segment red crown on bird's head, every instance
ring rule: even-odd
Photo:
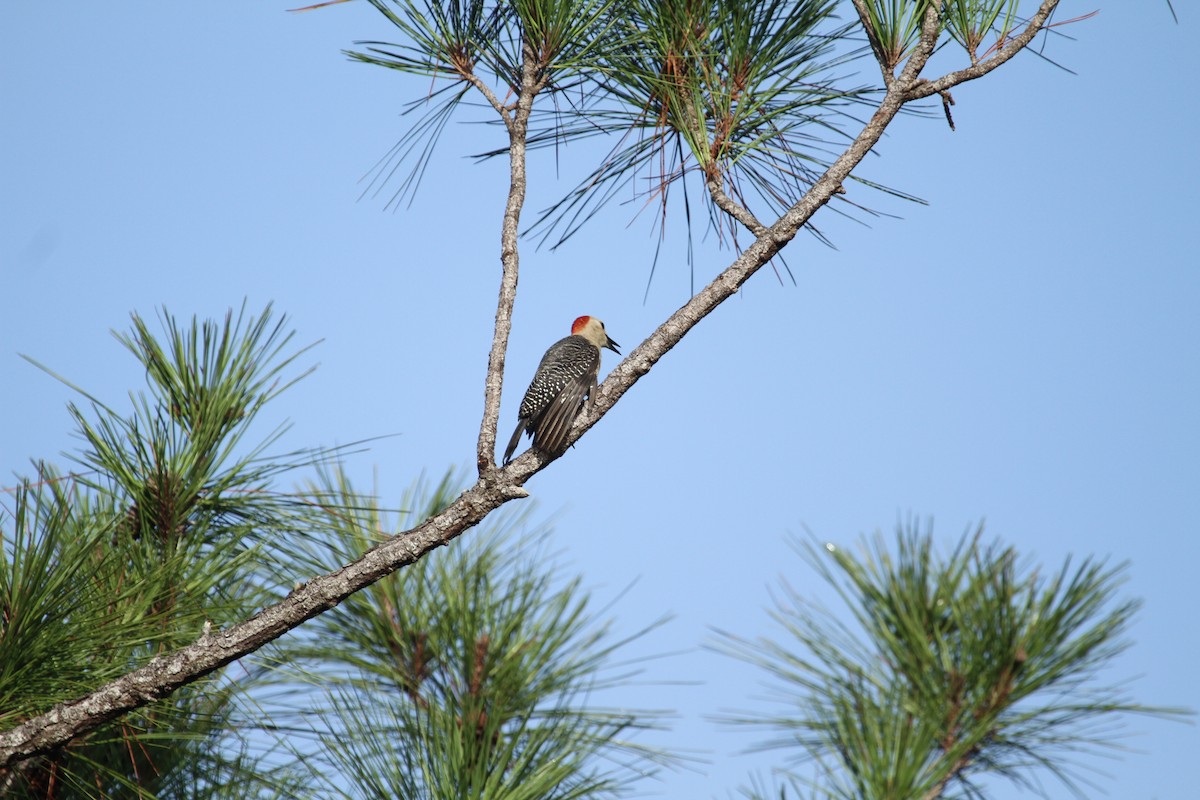
[[[570,330],[572,334],[577,334],[589,323],[592,318],[588,314],[575,319]]]

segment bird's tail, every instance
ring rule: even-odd
[[[519,420],[516,428],[505,451],[502,463],[502,466],[507,465],[511,459],[512,455],[518,446],[521,435],[526,429],[529,421],[523,418]]]

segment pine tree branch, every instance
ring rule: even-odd
[[[748,209],[735,201],[725,192],[719,174],[710,176],[706,181],[706,186],[715,205],[731,217],[746,227],[756,238],[765,234],[767,229]]]
[[[509,500],[528,496],[523,483],[554,460],[532,448],[501,470],[485,469],[479,480],[439,514],[374,548],[355,561],[296,588],[286,598],[244,622],[215,633],[205,633],[194,643],[165,655],[79,699],[67,702],[0,734],[0,769],[56,748],[251,653],[373,583],[456,538]],[[920,43],[858,137],[796,204],[756,237],[755,241],[709,285],[676,311],[618,365],[597,390],[588,410],[576,422],[567,441],[574,442],[604,416],[618,400],[700,321],[738,289],[796,235],[808,220],[835,195],[843,182],[872,149],[905,103],[955,85],[954,76],[969,73],[958,81],[980,77],[1004,62],[1033,38],[1057,3],[1047,0],[1024,32],[994,56],[974,67],[927,83],[918,78],[936,43],[938,30],[937,4],[931,4],[923,23]],[[516,288],[516,226],[524,196],[524,139],[519,142],[520,159],[513,157],[513,183],[505,214],[503,263],[505,267],[489,372],[479,459],[484,468],[492,463],[502,370]],[[523,91],[513,120],[524,115],[527,122],[534,94]],[[525,71],[522,84],[541,87],[533,74]]]
[[[972,66],[949,73],[935,80],[919,82],[908,91],[907,100],[921,99],[944,92],[962,83],[982,77],[1009,60],[1031,43],[1038,33],[1042,31],[1046,23],[1058,4],[1060,0],[1043,0],[1039,8],[1021,33],[1011,39],[992,56]]]
[[[514,118],[510,108],[506,107],[485,82],[472,70],[463,74],[462,78],[480,93],[501,118],[511,136],[514,129]]]
[[[45,753],[132,710],[137,709],[250,653],[339,603],[346,598],[457,537],[508,500],[528,494],[517,485],[480,481],[438,514],[401,535],[392,538],[346,566],[296,587],[284,600],[259,612],[249,620],[221,631],[205,631],[194,643],[160,657],[75,701],[64,703],[7,731],[0,732],[0,770],[27,758]]]
[[[843,182],[878,142],[886,129],[908,100],[907,96],[936,45],[939,24],[937,6],[931,5],[924,18],[920,42],[899,76],[888,89],[878,108],[855,140],[813,185],[805,195],[772,225],[764,230],[742,254],[714,280],[674,313],[616,367],[598,388],[587,412],[577,420],[567,441],[574,442],[597,422],[615,403],[701,320],[737,291],[751,276],[770,261],[839,190]],[[530,456],[525,455],[514,461],[514,466]]]
[[[526,193],[526,140],[534,99],[547,83],[545,65],[536,57],[532,46],[526,40],[522,46],[522,64],[521,85],[515,107],[510,115],[493,96],[489,98],[507,124],[509,133],[510,187],[501,227],[501,253],[502,273],[495,319],[494,334],[485,381],[484,411],[477,444],[477,468],[481,477],[495,468],[495,450],[507,346],[510,334],[519,275],[519,257],[518,240],[520,216]]]

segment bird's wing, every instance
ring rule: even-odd
[[[534,444],[542,450],[557,455],[564,451],[570,429],[583,404],[584,400],[595,381],[595,377],[585,374],[568,382],[544,411],[537,420],[531,420],[531,428],[534,432]]]

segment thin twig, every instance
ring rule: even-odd
[[[763,235],[767,229],[749,210],[732,199],[723,189],[719,175],[709,177],[706,181],[706,186],[715,205],[744,226],[757,238]]]
[[[514,119],[510,108],[506,107],[486,83],[479,78],[473,71],[459,73],[463,79],[483,95],[488,102],[497,112],[505,124],[511,137],[513,133]]]
[[[951,110],[951,106],[956,104],[951,94],[947,89],[939,93],[942,99],[945,117],[951,130],[955,131],[956,129]]]

